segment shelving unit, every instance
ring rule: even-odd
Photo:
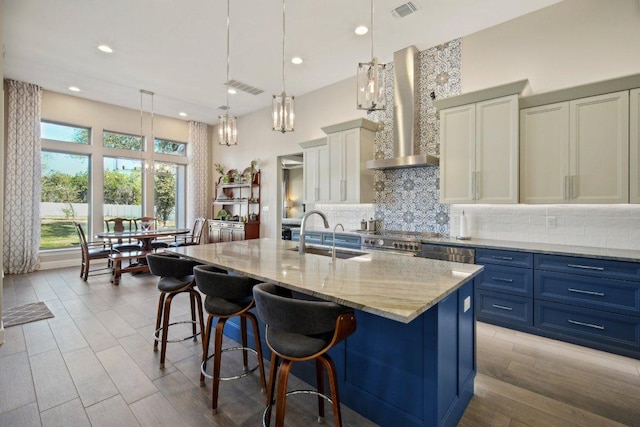
[[[260,171],[254,172],[251,182],[239,181],[227,182],[221,176],[216,184],[215,198],[212,202],[212,214],[213,218],[209,220],[209,243],[243,240],[259,238],[260,222]],[[237,171],[232,169],[226,175],[229,181],[231,181],[235,175],[237,180]],[[250,171],[248,167],[241,176],[244,177]]]

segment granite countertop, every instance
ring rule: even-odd
[[[578,256],[590,258],[637,262],[640,261],[640,250],[603,248],[582,246],[513,241],[472,238],[469,240],[460,240],[453,237],[437,237],[433,238],[422,239],[422,243],[443,244],[456,246],[495,249],[501,249],[559,255],[574,256]]]
[[[301,256],[297,251],[289,250],[296,247],[297,242],[266,238],[250,240],[173,248],[169,250],[184,256],[310,295],[407,324],[481,272],[482,266],[418,258],[379,252],[369,253],[349,259],[337,259],[333,261],[331,257],[307,253]]]

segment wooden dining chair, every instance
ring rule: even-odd
[[[143,230],[143,224],[150,224],[149,230],[155,230],[158,228],[157,225],[158,224],[157,219],[153,217],[148,217],[146,216],[133,219],[135,228],[137,230]],[[165,248],[169,247],[173,239],[169,240],[165,239],[155,239],[150,243],[153,249]]]
[[[107,274],[111,272],[111,267],[108,265],[105,267],[90,270],[90,263],[92,260],[107,259],[111,253],[118,253],[118,250],[113,248],[109,245],[105,247],[103,242],[88,242],[81,224],[75,221],[74,223],[80,242],[81,252],[82,256],[80,276],[86,282],[89,275]]]
[[[168,246],[175,247],[182,246],[199,245],[201,240],[202,233],[204,228],[205,219],[201,217],[195,219],[193,229],[192,227],[191,233],[175,237],[175,241]]]
[[[135,230],[133,219],[128,218],[116,217],[117,218],[106,219],[104,220],[107,232],[129,232]],[[140,244],[136,241],[130,238],[126,239],[119,238],[117,239],[110,239],[110,242],[113,248],[121,252],[127,252],[140,250]]]

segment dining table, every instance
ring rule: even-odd
[[[135,251],[123,252],[115,251],[108,256],[111,263],[112,274],[111,281],[114,285],[119,285],[120,280],[123,273],[141,273],[148,272],[149,268],[146,261],[146,255],[154,251],[152,241],[157,238],[182,235],[187,234],[191,231],[189,228],[176,228],[172,229],[156,229],[97,233],[96,236],[103,239],[114,240],[137,239],[141,244],[140,249]],[[122,267],[122,261],[129,261],[129,265]]]
[[[105,232],[97,233],[96,236],[103,239],[115,240],[136,239],[141,242],[141,251],[149,251],[153,249],[151,242],[157,238],[165,237],[188,234],[191,230],[188,228],[177,228],[173,229],[159,229],[123,231],[113,232]]]

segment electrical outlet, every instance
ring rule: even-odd
[[[547,216],[546,219],[546,228],[554,228],[557,226],[557,222],[556,217],[552,216]]]
[[[467,312],[471,307],[471,300],[470,296],[467,296],[464,300],[463,306],[464,304],[463,311],[463,312]]]
[[[263,206],[262,209],[263,212],[268,212],[269,210],[269,206]]]

